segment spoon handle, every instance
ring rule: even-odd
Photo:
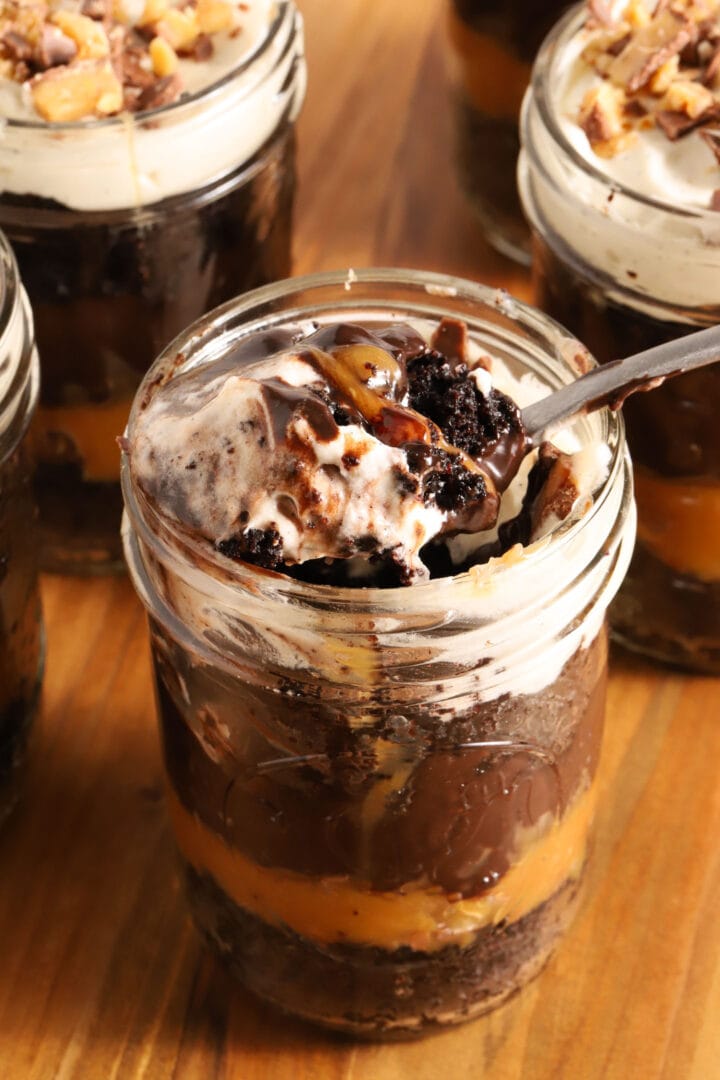
[[[720,360],[720,325],[681,337],[631,356],[595,368],[583,376],[522,410],[522,419],[530,444],[536,444],[561,424],[582,412],[590,412],[605,406],[615,409],[620,408],[628,396],[636,391],[652,389],[666,379]]]

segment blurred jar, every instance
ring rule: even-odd
[[[192,909],[200,931],[250,989],[286,1010],[331,1027],[372,1036],[413,1033],[468,1019],[499,1004],[540,970],[575,913],[596,796],[595,775],[603,725],[606,671],[605,610],[626,569],[634,536],[634,510],[621,419],[607,412],[580,420],[577,430],[582,446],[600,439],[610,448],[609,474],[587,514],[520,556],[406,588],[351,589],[309,584],[246,564],[230,562],[161,515],[123,467],[125,548],[132,579],[148,611],[170,808]],[[161,355],[140,388],[127,433],[132,446],[134,420],[160,382],[234,351],[245,336],[305,319],[321,325],[350,317],[369,326],[410,317],[437,321],[445,314],[466,320],[471,336],[518,374],[529,372],[550,388],[574,379],[577,345],[541,314],[514,302],[505,313],[491,290],[439,275],[367,270],[347,290],[346,275],[326,275],[284,282],[242,298],[196,324]]]
[[[529,263],[529,234],[517,193],[516,170],[519,147],[518,124],[522,99],[529,82],[532,61],[546,33],[567,5],[567,0],[515,0],[501,4],[480,0],[450,0],[449,31],[452,53],[457,158],[461,185],[477,212],[488,240],[500,252],[520,262]]]
[[[40,406],[34,428],[37,468],[35,484],[42,526],[42,562],[45,569],[85,573],[123,569],[119,530],[122,507],[116,437],[123,431],[136,386],[158,352],[190,321],[234,295],[286,275],[290,271],[292,214],[295,186],[295,121],[303,100],[306,82],[301,19],[292,0],[280,0],[263,40],[250,56],[221,80],[170,105],[138,113],[72,123],[7,120],[0,145],[3,194],[0,203],[0,224],[12,243],[34,311],[43,375]]]
[[[18,796],[22,763],[28,734],[38,697],[43,667],[43,637],[37,567],[37,515],[32,494],[30,461],[27,446],[28,425],[36,408],[39,378],[38,356],[34,346],[32,318],[25,293],[20,283],[14,257],[4,237],[0,233],[0,823],[10,811]]]
[[[557,100],[558,66],[583,24],[584,14],[569,15],[549,36],[539,55],[524,115],[520,184],[524,208],[533,229],[533,273],[538,304],[585,343],[600,362],[607,362],[720,322],[720,235],[717,212],[680,206],[626,187],[606,175],[601,161],[591,165],[577,150],[561,124],[562,106]],[[624,406],[638,508],[638,542],[629,573],[611,613],[613,629],[623,643],[654,658],[696,670],[720,674],[720,388],[720,366],[714,365],[670,380],[649,394],[635,394]]]

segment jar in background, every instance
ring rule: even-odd
[[[624,574],[635,534],[632,494],[621,419],[605,411],[577,422],[582,446],[599,439],[609,447],[609,473],[586,516],[556,528],[550,540],[511,558],[405,588],[347,588],[309,584],[225,558],[162,515],[122,465],[125,551],[133,581],[148,611],[170,810],[193,914],[201,932],[251,990],[284,1009],[332,1028],[374,1036],[415,1033],[465,1020],[496,1006],[540,970],[575,913],[596,795],[595,774],[603,724],[606,671],[605,611]],[[234,351],[249,334],[272,332],[299,321],[380,323],[454,316],[467,322],[471,337],[517,372],[531,372],[549,388],[573,380],[579,346],[546,317],[491,290],[445,276],[388,270],[360,272],[352,285],[339,273],[286,281],[239,299],[195,324],[161,355],[139,389],[127,433],[128,444],[155,385]]]
[[[602,363],[629,355],[720,321],[720,227],[717,211],[684,208],[640,193],[607,178],[600,163],[588,163],[568,137],[555,96],[558,83],[554,66],[582,26],[582,12],[567,16],[549,36],[540,53],[524,111],[520,185],[524,209],[532,225],[534,278],[538,305],[571,330]],[[659,660],[710,673],[720,673],[720,426],[720,367],[712,366],[672,379],[649,394],[636,394],[624,405],[638,508],[638,542],[629,573],[610,615],[614,632],[624,644]]]
[[[290,270],[292,209],[295,184],[294,123],[305,92],[302,23],[292,0],[280,0],[264,39],[249,57],[220,81],[171,105],[145,112],[74,123],[7,120],[0,149],[3,194],[0,200],[0,224],[12,243],[34,311],[43,375],[40,406],[34,426],[35,484],[42,525],[42,562],[46,569],[87,573],[123,569],[118,529],[122,506],[116,436],[123,430],[137,384],[158,352],[189,322],[231,296],[286,275]]]
[[[30,461],[27,449],[27,428],[37,403],[39,376],[38,356],[34,347],[32,318],[26,296],[19,280],[16,263],[5,239],[0,233],[0,823],[11,810],[18,796],[20,772],[28,734],[40,688],[44,652],[37,563],[37,516],[32,494]]]
[[[529,235],[518,197],[515,177],[519,150],[518,123],[522,99],[530,79],[531,65],[538,48],[553,22],[567,6],[567,0],[514,0],[501,4],[483,0],[449,0],[449,33],[452,52],[457,158],[461,184],[479,216],[489,242],[502,253],[523,263],[529,263]]]

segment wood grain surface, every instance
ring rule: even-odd
[[[464,1080],[715,1080],[720,1077],[720,680],[685,677],[614,654],[597,836],[584,908],[560,951],[537,981],[496,1014],[416,1044],[354,1044],[276,1015],[230,983],[220,966],[204,952],[189,922],[177,881],[164,804],[143,613],[127,580],[46,579],[43,587],[48,638],[47,672],[23,804],[0,836],[0,1080],[167,1080],[434,1080],[445,1075]],[[300,129],[301,186],[296,235],[296,270],[393,263],[462,273],[529,295],[523,274],[489,252],[454,186],[443,66],[440,0],[341,1],[304,0],[311,82]]]

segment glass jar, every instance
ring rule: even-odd
[[[457,159],[461,185],[477,212],[489,242],[502,253],[523,263],[529,263],[529,239],[527,225],[520,206],[515,179],[519,144],[518,123],[522,98],[529,82],[533,58],[547,31],[558,16],[567,6],[567,0],[513,0],[499,5],[488,0],[449,0],[449,35],[452,52]]]
[[[578,421],[579,439],[603,438],[610,451],[609,475],[588,514],[518,555],[407,588],[345,588],[311,584],[223,558],[173,527],[133,483],[126,460],[123,467],[125,551],[132,578],[148,612],[171,815],[193,914],[201,932],[251,990],[293,1013],[331,1027],[372,1036],[408,1034],[467,1019],[496,1006],[541,969],[575,912],[596,794],[595,774],[603,724],[606,671],[605,610],[626,569],[634,537],[632,492],[621,418],[606,411]],[[377,323],[452,315],[466,320],[472,337],[517,372],[531,372],[550,388],[576,376],[578,345],[546,317],[498,292],[442,275],[375,269],[348,280],[335,273],[283,282],[241,298],[195,324],[159,358],[140,387],[127,437],[155,384],[231,352],[245,336],[302,320]]]
[[[235,294],[286,275],[290,271],[292,210],[295,184],[294,123],[306,90],[301,19],[292,0],[281,0],[265,39],[247,60],[216,84],[165,108],[74,124],[5,121],[0,149],[0,224],[12,243],[34,310],[43,374],[40,406],[34,428],[37,469],[35,482],[43,533],[42,562],[47,569],[87,573],[123,568],[118,529],[122,506],[116,436],[123,430],[136,387],[155,356],[187,323]]]
[[[38,356],[34,346],[32,318],[26,295],[20,283],[14,257],[4,237],[0,233],[0,823],[17,800],[21,764],[41,682],[44,650],[37,568],[37,518],[31,487],[31,471],[27,448],[27,428],[37,403],[39,376]]]
[[[716,211],[692,211],[651,199],[611,181],[577,152],[562,129],[559,104],[553,98],[554,66],[583,22],[582,12],[565,18],[548,38],[539,56],[523,116],[523,150],[519,173],[522,201],[533,230],[533,267],[537,302],[588,346],[600,362],[611,361],[720,321],[720,222]],[[720,367],[713,366],[671,380],[650,394],[635,394],[624,406],[639,515],[637,548],[628,575],[611,615],[614,631],[623,643],[656,659],[711,673],[720,673],[720,440],[717,417],[720,412]]]

